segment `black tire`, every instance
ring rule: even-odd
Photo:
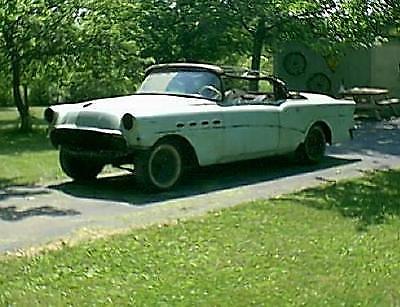
[[[80,157],[74,154],[71,154],[68,150],[61,148],[59,158],[60,163],[61,167],[65,174],[76,181],[85,181],[94,180],[101,171],[104,165],[98,163],[94,163],[89,160],[80,158]]]
[[[180,149],[178,145],[171,142],[159,142],[151,150],[139,153],[136,155],[134,163],[136,178],[137,182],[146,190],[151,191],[161,191],[168,190],[177,185],[182,176],[184,167],[183,162],[184,160]]]
[[[320,126],[316,125],[310,128],[304,141],[299,147],[297,151],[297,155],[301,162],[314,164],[320,162],[323,158],[325,154],[326,146],[326,138],[325,134],[323,130]]]

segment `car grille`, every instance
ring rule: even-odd
[[[52,142],[55,146],[64,146],[68,148],[74,149],[78,149],[94,151],[101,150],[121,150],[123,151],[127,149],[126,141],[122,136],[118,135],[107,134],[95,131],[82,130],[60,129],[55,129],[50,134],[50,138]]]

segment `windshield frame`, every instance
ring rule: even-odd
[[[161,72],[177,72],[181,71],[208,72],[213,74],[217,77],[219,86],[218,90],[221,94],[218,99],[214,99],[200,95],[192,94],[160,92],[162,93],[150,92],[135,92],[139,95],[163,95],[178,96],[192,98],[203,99],[220,104],[224,102],[227,89],[225,83],[225,79],[243,79],[248,81],[252,81],[258,84],[259,81],[267,81],[272,84],[274,97],[277,102],[282,102],[291,96],[285,82],[275,76],[262,71],[250,70],[246,68],[233,66],[219,66],[211,64],[197,63],[188,63],[182,62],[180,63],[172,63],[156,64],[147,68],[145,72],[145,78],[152,73]],[[255,94],[258,94],[259,90],[257,89]]]
[[[160,68],[156,66],[152,69],[149,69],[146,71],[145,78],[139,88],[136,92],[136,94],[141,95],[166,95],[183,97],[192,98],[196,98],[209,100],[215,102],[219,102],[223,100],[223,93],[222,91],[224,87],[222,78],[220,74],[216,71],[207,67],[187,66],[181,67],[169,66]],[[200,94],[193,91],[192,92],[164,91],[143,91],[141,90],[149,76],[157,74],[165,74],[174,73],[178,74],[171,78],[172,79],[167,82],[171,82],[180,73],[204,73],[209,75],[209,77],[214,78],[213,83],[209,84],[205,83],[202,87],[211,85],[214,88],[220,93],[217,98],[209,97]],[[186,84],[187,86],[190,82]]]

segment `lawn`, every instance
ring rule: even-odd
[[[46,136],[46,124],[42,118],[43,108],[39,107],[32,107],[31,111],[33,118],[33,132],[27,134],[18,132],[18,114],[14,108],[0,108],[0,188],[12,185],[29,185],[53,181],[64,177],[58,166],[58,153],[51,145]]]
[[[400,298],[400,170],[375,173],[360,179],[333,184],[270,200],[261,200],[204,216],[190,221],[180,221],[173,225],[161,225],[74,246],[66,246],[57,251],[48,251],[30,258],[6,258],[0,261],[0,306],[93,305],[172,306],[289,306],[293,305],[328,306],[399,306]]]

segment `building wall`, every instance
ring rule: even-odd
[[[380,47],[372,49],[371,54],[371,84],[378,87],[384,87],[389,89],[391,95],[396,97],[400,97],[400,42],[391,42]]]
[[[338,93],[341,84],[344,88],[361,87],[366,87],[372,85],[371,80],[372,76],[371,75],[371,49],[363,49],[361,50],[352,50],[348,51],[345,55],[340,61],[338,65],[337,69],[335,73],[335,77],[339,83],[339,87],[336,87],[334,93]]]
[[[348,50],[338,63],[331,63],[320,55],[299,43],[288,43],[285,48],[274,56],[274,73],[279,77],[287,82],[289,89],[297,91],[303,91],[320,92],[336,96],[341,87],[348,88],[359,86],[380,87],[389,88],[391,96],[400,97],[400,41],[390,43],[370,49],[354,50]]]
[[[274,55],[274,73],[286,82],[290,90],[299,91],[303,91],[309,89],[309,81],[317,74],[324,74],[330,81],[329,87],[333,87],[332,80],[332,73],[326,64],[324,58],[319,55],[312,50],[299,43],[293,42],[287,44],[282,51]],[[325,84],[321,84],[322,87]]]

